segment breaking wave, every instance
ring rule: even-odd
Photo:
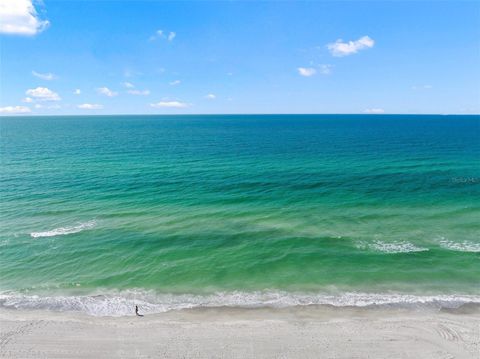
[[[72,234],[80,232],[86,230],[94,228],[96,225],[95,219],[90,221],[86,222],[73,226],[62,227],[56,228],[52,230],[40,232],[33,232],[29,235],[34,238],[47,237],[51,237],[55,236]]]
[[[439,241],[439,243],[442,248],[454,251],[469,252],[480,252],[480,243],[477,243],[469,241],[456,242],[443,238],[443,239]]]
[[[417,246],[409,242],[404,241],[396,242],[384,242],[377,240],[371,243],[363,243],[358,247],[362,249],[368,248],[375,251],[387,253],[398,253],[419,252],[427,251],[430,249],[426,248]]]
[[[422,295],[394,294],[346,293],[335,295],[284,292],[280,291],[250,292],[220,292],[209,295],[177,294],[159,294],[149,291],[133,290],[108,294],[76,296],[48,296],[26,295],[18,293],[8,293],[0,294],[0,307],[12,309],[26,310],[31,309],[42,310],[83,312],[95,316],[119,316],[134,315],[134,308],[137,304],[143,313],[150,314],[178,310],[196,308],[233,307],[242,308],[260,308],[264,307],[279,308],[313,305],[328,305],[338,307],[372,307],[430,308],[438,309],[445,308],[456,308],[469,303],[480,304],[480,295]]]

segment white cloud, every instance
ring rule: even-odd
[[[176,85],[180,84],[182,82],[179,80],[175,80],[168,83],[173,86]]]
[[[0,33],[15,35],[33,36],[48,27],[49,23],[47,20],[41,20],[38,15],[33,5],[32,0],[2,0],[0,3]]]
[[[135,85],[129,82],[124,82],[123,85],[124,87],[128,88],[127,93],[134,95],[136,95],[145,96],[150,94],[150,91],[148,90],[140,90],[134,89],[135,87]]]
[[[319,73],[323,75],[328,75],[332,73],[332,71],[333,65],[327,64],[319,64],[318,66],[311,64],[312,65],[317,67],[301,67],[297,68],[298,73],[302,76],[306,77],[310,77],[315,75]]]
[[[216,95],[214,94],[210,94],[212,93],[208,94],[204,97],[207,99],[213,100],[216,99]]]
[[[30,113],[31,111],[29,107],[23,106],[7,106],[5,107],[1,107],[0,109],[0,113],[14,114],[25,113]]]
[[[37,109],[60,109],[61,107],[60,105],[56,104],[51,105],[47,105],[39,104],[38,103],[33,106]]]
[[[78,95],[80,95],[81,94],[81,90],[79,89],[75,89],[73,93],[73,94]]]
[[[368,109],[365,109],[363,112],[367,114],[381,114],[385,113],[385,110],[381,108],[372,108]]]
[[[50,81],[58,78],[57,76],[52,73],[39,73],[35,71],[32,71],[32,75],[43,80],[45,80]]]
[[[142,73],[138,71],[130,69],[125,69],[123,74],[125,78],[126,77],[129,78],[137,76],[142,75]]]
[[[146,96],[150,94],[150,91],[148,90],[129,90],[127,91],[129,94],[136,95]]]
[[[166,40],[170,42],[176,37],[176,33],[172,31],[168,32],[168,33],[162,30],[157,30],[154,35],[150,36],[149,41],[154,41],[158,39],[162,39]]]
[[[301,76],[308,77],[315,75],[317,71],[315,70],[317,69],[311,68],[300,67],[296,70],[298,70],[298,72]]]
[[[374,40],[368,36],[364,36],[354,41],[344,42],[340,39],[333,43],[328,44],[327,47],[330,51],[333,56],[340,57],[346,56],[354,54],[363,49],[372,48],[375,44]]]
[[[190,106],[190,104],[178,101],[159,101],[161,102],[149,104],[151,107],[158,108],[185,108]]]
[[[29,97],[24,97],[26,98],[22,99],[22,102],[27,103],[32,103],[33,101],[33,99]]]
[[[419,85],[412,86],[412,90],[429,90],[433,88],[433,86],[428,84],[424,85],[421,85],[417,86]]]
[[[321,74],[326,75],[328,75],[332,73],[332,70],[333,66],[329,64],[320,64],[319,66],[319,70]]]
[[[118,95],[118,92],[115,92],[106,87],[96,88],[97,93],[108,97],[113,97]]]
[[[43,101],[57,101],[61,100],[61,99],[58,94],[51,90],[45,87],[38,87],[34,89],[30,89],[26,91],[26,95],[31,96],[34,100]]]
[[[85,103],[83,104],[77,105],[77,108],[81,109],[92,110],[103,109],[103,105],[97,104],[93,104]]]

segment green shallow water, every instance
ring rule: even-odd
[[[198,294],[268,291],[315,293],[365,292],[369,293],[446,294],[458,293],[480,295],[480,120],[478,116],[359,116],[329,115],[315,116],[204,116],[4,117],[0,119],[1,138],[0,291],[40,294],[92,293],[140,289],[157,293]]]

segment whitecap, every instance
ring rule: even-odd
[[[456,242],[443,238],[443,239],[439,241],[439,243],[442,248],[454,251],[469,252],[480,252],[480,243],[477,243],[469,241]]]
[[[360,243],[359,248],[363,249],[367,247],[373,250],[386,253],[393,253],[391,254],[398,253],[419,252],[428,251],[428,248],[422,247],[417,246],[412,243],[406,241],[390,242],[385,242],[377,240],[370,243]]]
[[[61,235],[65,235],[77,233],[86,230],[94,228],[96,225],[96,220],[92,220],[87,222],[82,223],[72,226],[62,227],[56,228],[52,230],[39,232],[33,232],[29,235],[34,238],[45,237],[51,237]]]

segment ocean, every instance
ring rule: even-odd
[[[136,303],[146,313],[197,307],[281,307],[313,304],[343,306],[394,306],[422,308],[457,307],[466,303],[480,303],[480,116],[398,115],[241,115],[1,117],[0,208],[0,307],[84,312],[94,315],[130,315]]]

